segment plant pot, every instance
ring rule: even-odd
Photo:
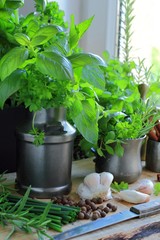
[[[160,142],[155,141],[150,139],[149,138],[147,142],[146,155],[146,168],[151,171],[154,172],[160,172]]]
[[[125,142],[125,143],[121,145],[124,147],[124,154],[122,157],[118,157],[116,154],[112,155],[106,152],[104,153],[104,157],[101,157],[97,155],[96,156],[94,160],[95,164],[95,170],[97,173],[104,172],[109,172],[113,174],[114,176],[114,181],[115,181],[119,183],[122,181],[129,183],[132,183],[136,181],[140,176],[142,171],[141,156],[141,146],[143,141],[145,137],[144,138],[136,139],[130,139]]]
[[[39,111],[36,117],[35,122],[35,126],[45,130],[45,135],[44,144],[37,146],[33,143],[34,141],[34,136],[28,133],[28,131],[31,127],[32,114],[30,114],[27,122],[18,128],[16,135],[17,141],[17,178],[16,180],[20,193],[24,193],[31,184],[31,189],[30,196],[41,198],[50,198],[53,196],[67,194],[70,192],[72,183],[71,180],[71,174],[72,158],[74,141],[76,130],[66,121],[65,114],[66,113],[64,108],[59,109],[51,109]]]

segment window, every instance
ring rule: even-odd
[[[131,38],[131,42],[130,46],[132,46],[131,56],[134,60],[135,59],[139,57],[141,60],[144,59],[146,66],[151,67],[149,66],[153,65],[151,72],[156,76],[160,76],[159,60],[160,62],[160,31],[159,27],[160,17],[159,13],[160,5],[160,1],[158,0],[135,0],[134,4],[133,5],[133,14],[134,18],[132,22],[132,26],[131,30],[133,34]]]
[[[109,52],[112,57],[114,57],[116,53],[117,23],[117,18],[118,0],[99,0],[101,1],[93,0],[57,0],[61,9],[65,10],[66,20],[69,21],[70,19],[70,15],[74,13],[76,24],[94,15],[94,19],[91,26],[84,36],[81,42],[80,41],[81,46],[85,51],[94,53],[102,56],[102,52],[106,50]]]

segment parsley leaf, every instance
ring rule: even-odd
[[[154,184],[154,195],[158,196],[160,192],[160,182],[158,182]]]
[[[114,191],[119,192],[122,190],[124,190],[128,189],[128,183],[126,183],[123,181],[119,183],[118,184],[115,180],[111,185],[111,189]]]

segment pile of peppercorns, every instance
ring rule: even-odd
[[[99,218],[105,217],[109,212],[114,212],[117,210],[117,206],[116,206],[109,202],[104,205],[104,200],[101,198],[95,198],[91,200],[87,199],[85,200],[81,200],[77,202],[73,200],[69,197],[65,196],[60,196],[62,197],[53,197],[52,200],[54,203],[63,205],[67,206],[71,206],[80,207],[80,211],[78,214],[78,219],[82,220],[83,219],[88,219],[95,220]]]

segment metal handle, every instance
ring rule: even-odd
[[[139,215],[140,218],[153,215],[159,213],[160,213],[160,199],[156,199],[158,200],[154,200],[149,202],[136,205],[130,208],[130,212],[131,211]]]

